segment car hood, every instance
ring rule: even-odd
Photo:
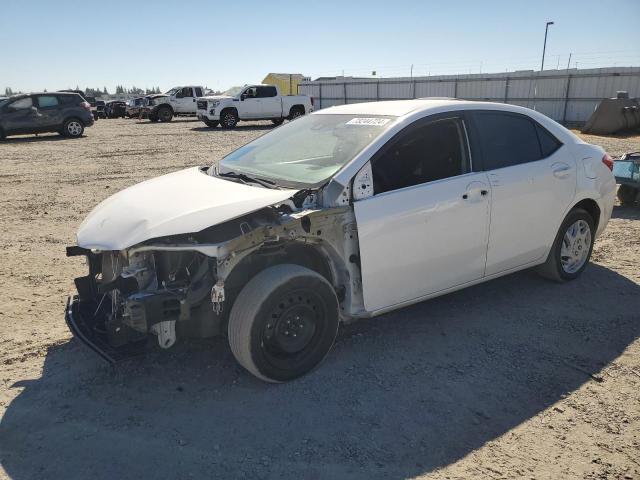
[[[271,189],[243,184],[210,176],[199,168],[195,167],[155,178],[130,187],[108,198],[93,209],[80,226],[77,235],[78,245],[85,248],[104,250],[122,250],[147,240],[165,236],[197,232],[209,227],[283,201],[295,194],[298,190],[280,189]]]

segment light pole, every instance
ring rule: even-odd
[[[543,48],[542,58],[542,62],[540,71],[543,71],[544,66],[544,62],[546,47],[548,28],[549,26],[554,24],[553,20],[550,22],[546,22],[545,33]]]

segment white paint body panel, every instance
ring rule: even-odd
[[[295,194],[297,190],[275,190],[233,182],[210,176],[202,172],[196,167],[172,173],[137,184],[113,195],[94,208],[81,225],[77,234],[78,246],[101,250],[121,250],[150,239],[171,235],[197,232],[206,228],[283,201]]]
[[[489,171],[488,175],[492,190],[490,238],[487,259],[486,275],[490,275],[511,269],[538,260],[544,260],[557,232],[558,227],[562,220],[575,195],[576,181],[576,162],[567,146],[563,146],[546,159]]]
[[[485,173],[473,173],[381,194],[354,203],[360,246],[364,300],[366,311],[374,311],[476,280],[484,275],[489,223],[489,197],[481,194],[481,190],[488,189]],[[468,194],[468,200],[463,199],[464,194]]]

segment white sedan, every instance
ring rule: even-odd
[[[560,282],[576,279],[587,266],[595,238],[604,230],[613,209],[615,189],[611,158],[598,146],[588,145],[562,126],[535,111],[511,105],[454,100],[424,99],[347,105],[325,109],[286,124],[236,150],[211,167],[192,168],[149,180],[120,192],[98,205],[79,227],[78,246],[68,247],[68,255],[87,255],[89,275],[76,279],[78,294],[69,300],[65,317],[73,333],[110,362],[143,348],[148,335],[155,335],[161,347],[169,348],[180,338],[226,334],[237,361],[262,380],[281,382],[301,376],[319,364],[333,345],[339,323],[380,314],[526,268],[537,267],[544,276]]]

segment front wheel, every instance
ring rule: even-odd
[[[298,265],[284,264],[268,268],[259,273],[248,282],[236,299],[230,313],[228,329],[228,336],[231,349],[237,361],[256,377],[269,382],[282,382],[292,380],[309,372],[321,362],[330,350],[337,334],[339,320],[337,299],[331,284],[318,273]]]
[[[70,119],[65,122],[63,128],[63,132],[64,136],[71,138],[77,138],[82,136],[84,129],[83,123],[79,120],[74,118],[75,119]]]
[[[595,234],[594,222],[589,213],[581,209],[574,209],[567,216],[561,225],[546,262],[538,268],[538,272],[545,277],[560,282],[572,281],[581,274],[587,265],[592,252]]]
[[[173,113],[170,108],[166,107],[163,107],[158,110],[158,115],[157,113],[158,119],[162,122],[168,122],[172,121]]]
[[[236,113],[232,110],[228,110],[222,112],[220,119],[220,123],[223,128],[228,129],[232,129],[236,127],[239,119]]]
[[[203,120],[206,125],[211,128],[215,128],[219,125],[219,121],[214,121],[206,119]]]
[[[622,205],[629,205],[633,204],[638,196],[639,190],[632,186],[623,184],[619,186],[617,193],[617,197]]]

